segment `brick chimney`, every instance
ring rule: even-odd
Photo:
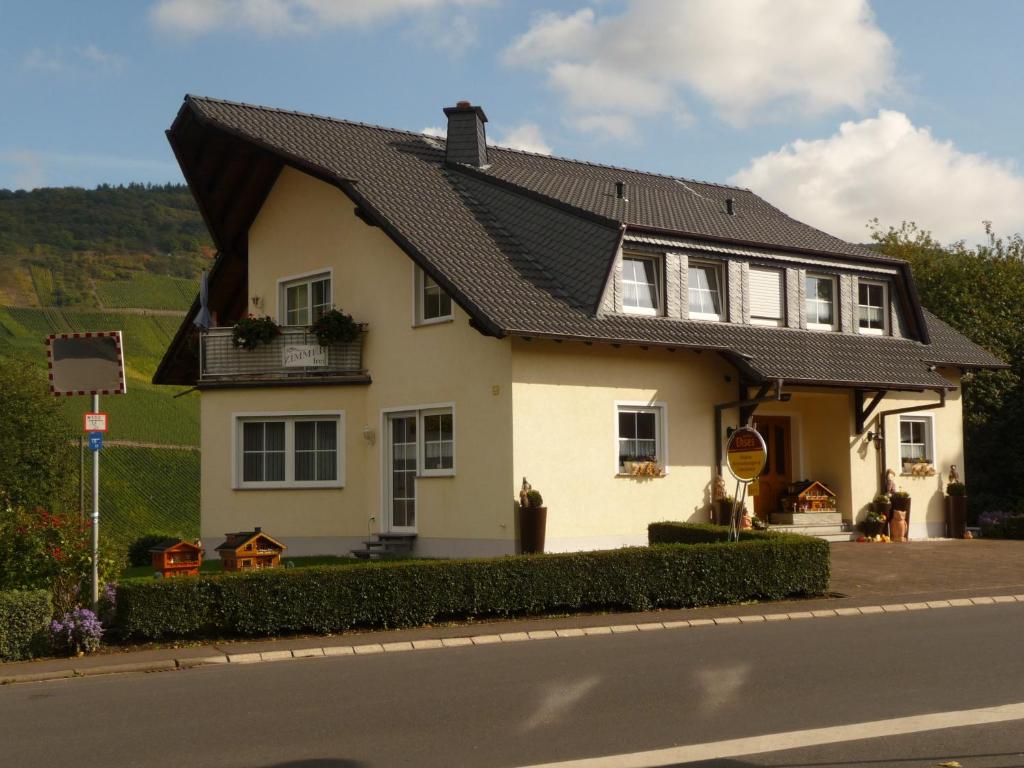
[[[487,164],[486,138],[484,123],[488,122],[482,107],[471,105],[470,101],[459,101],[456,106],[444,108],[444,112],[448,119],[447,130],[446,161],[480,167]]]

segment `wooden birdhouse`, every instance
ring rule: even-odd
[[[192,575],[197,575],[202,561],[203,551],[201,543],[194,543],[179,539],[167,539],[149,549],[153,569],[165,577]]]
[[[256,570],[279,567],[281,555],[287,547],[264,533],[259,526],[252,531],[230,533],[226,534],[226,541],[216,548],[222,563],[223,571],[231,571]]]
[[[802,481],[789,485],[787,494],[781,498],[782,509],[786,512],[836,512],[836,496],[827,486],[817,481]]]

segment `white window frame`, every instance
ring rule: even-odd
[[[343,488],[345,484],[345,411],[323,411],[238,412],[231,415],[232,486],[233,490],[258,490]],[[337,479],[328,481],[295,481],[295,449],[294,424],[299,421],[324,421],[335,420],[337,424]],[[242,433],[245,422],[285,421],[285,481],[243,481],[243,466]]]
[[[619,415],[621,411],[629,411],[652,412],[656,414],[655,425],[656,460],[666,476],[669,472],[668,435],[668,404],[663,401],[638,401],[616,400],[613,405],[613,460],[614,474],[621,477],[631,477],[619,463]]]
[[[623,255],[620,270],[620,275],[623,287],[622,304],[623,313],[647,316],[659,316],[664,314],[665,301],[664,294],[664,259],[658,255],[629,253]],[[652,308],[629,306],[625,304],[625,286],[626,280],[624,272],[625,261],[643,261],[652,263],[654,268],[654,300],[655,306]]]
[[[382,461],[386,462],[387,456],[383,452],[388,449],[386,436],[387,418],[389,414],[402,413],[415,414],[417,419],[417,468],[416,477],[454,477],[456,473],[457,433],[457,420],[455,402],[448,402],[392,407],[381,409],[381,423],[380,434],[385,437],[381,440],[382,446]],[[437,469],[424,470],[425,458],[423,419],[424,415],[434,415],[450,412],[452,417],[452,467]],[[382,463],[383,468],[387,463]]]
[[[772,318],[754,315],[752,301],[752,293],[748,294],[747,301],[751,306],[750,323],[754,325],[760,325],[774,327],[781,327],[785,325],[786,317],[786,275],[785,270],[777,267],[766,266],[751,264],[749,268],[750,273],[757,272],[771,272],[778,276],[779,297],[780,317]],[[750,282],[748,279],[748,287]]]
[[[937,465],[935,438],[935,414],[927,413],[899,415],[898,461],[901,469],[904,461],[902,450],[904,444],[902,437],[902,423],[907,422],[922,423],[925,428],[924,443],[923,443],[928,461],[933,467]]]
[[[859,334],[870,335],[888,335],[890,331],[889,310],[889,288],[887,283],[883,281],[858,279],[858,294],[856,298],[857,314],[857,326]],[[865,328],[860,325],[861,316],[861,307],[870,307],[860,303],[860,286],[867,286],[878,287],[882,289],[882,309],[883,326],[881,329],[873,328]]]
[[[723,322],[727,315],[727,301],[728,293],[726,283],[727,271],[725,262],[702,259],[690,259],[687,265],[687,290],[685,300],[689,319]],[[690,283],[689,269],[695,267],[707,267],[716,271],[718,280],[718,287],[720,310],[719,314],[704,312],[695,312],[690,309],[690,291],[692,287]]]
[[[287,326],[288,309],[287,304],[287,289],[304,283],[308,286],[310,323],[305,325],[299,325],[294,327],[306,327],[313,322],[312,283],[324,279],[330,280],[329,300],[327,305],[328,309],[334,308],[334,291],[335,283],[333,275],[333,268],[325,268],[283,277],[277,280],[277,291],[278,295],[277,310],[277,323],[282,326]]]
[[[838,327],[840,307],[839,304],[839,289],[837,277],[833,275],[818,273],[808,273],[805,278],[804,291],[804,308],[803,306],[804,317],[807,322],[807,329],[815,331],[836,331]],[[811,323],[807,317],[807,309],[811,300],[807,295],[806,284],[807,279],[825,280],[830,282],[832,286],[832,324],[818,323]]]
[[[427,286],[426,282],[429,277],[421,268],[414,264],[414,279],[413,326],[424,326],[450,322],[454,321],[454,309],[455,305],[450,295],[431,278],[429,279],[436,284],[443,294],[447,295],[450,303],[450,310],[448,314],[434,318],[424,318],[424,311],[425,307],[424,292]]]

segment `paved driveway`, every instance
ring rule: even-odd
[[[902,544],[860,543],[836,543],[832,545],[832,591],[853,597],[909,595],[928,595],[958,591],[975,595],[991,594],[992,590],[1019,587],[1024,594],[1024,541],[1010,541],[977,539],[910,542]]]

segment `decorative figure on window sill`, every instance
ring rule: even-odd
[[[525,476],[523,478],[521,489],[519,493],[520,505],[521,509],[525,509],[529,507],[528,493],[532,490],[532,486],[528,482]]]
[[[958,470],[956,464],[951,464],[949,471],[948,480],[950,484],[958,484],[962,482],[960,478]]]

